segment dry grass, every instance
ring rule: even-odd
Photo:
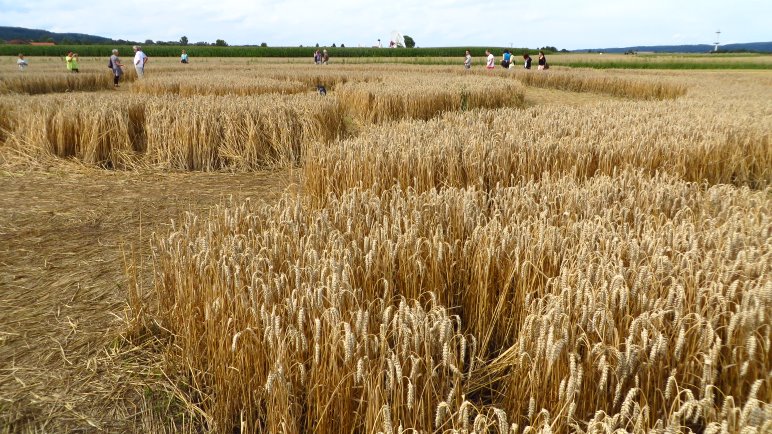
[[[15,107],[7,101],[0,99],[0,146],[4,143],[9,132],[13,130],[16,117],[14,113]]]
[[[214,97],[198,97],[172,101],[152,106],[146,115],[147,155],[152,165],[167,168],[191,170],[214,170],[218,169],[247,170],[270,167],[291,167],[298,164],[304,152],[304,144],[315,141],[326,143],[344,134],[343,111],[335,99],[310,95],[278,100],[270,96],[221,99]]]
[[[523,91],[515,82],[502,79],[445,76],[441,85],[421,81],[416,74],[407,78],[387,77],[373,83],[364,75],[359,84],[346,83],[325,98],[313,91],[304,95],[219,97],[223,93],[239,94],[309,92],[300,82],[271,79],[245,80],[243,87],[222,86],[223,76],[209,75],[209,79],[195,84],[180,84],[180,76],[161,79],[149,78],[133,85],[132,90],[141,93],[179,92],[180,98],[125,96],[118,105],[112,95],[87,96],[79,94],[34,98],[4,97],[2,107],[13,107],[4,126],[5,157],[22,155],[32,159],[43,159],[51,156],[76,159],[87,164],[110,168],[150,167],[189,170],[250,170],[297,165],[305,154],[304,144],[326,143],[349,134],[353,124],[344,122],[346,116],[366,123],[405,118],[427,119],[444,111],[484,107],[517,106],[523,104]],[[412,93],[404,93],[406,87],[412,88]],[[202,97],[194,94],[209,94],[214,96]]]
[[[563,53],[556,55],[551,55],[550,59],[559,63],[586,63],[589,67],[593,64],[616,63],[643,64],[671,63],[675,62],[688,64],[735,63],[752,63],[766,65],[772,64],[772,56],[749,53],[727,53],[706,55],[702,53],[694,54],[684,54],[642,53],[633,56],[621,54],[607,53],[602,54],[596,53]]]
[[[242,96],[272,94],[283,94],[281,95],[304,93],[309,92],[311,87],[303,83],[296,81],[272,79],[263,77],[244,77],[234,80],[232,72],[230,73],[208,74],[197,77],[195,81],[191,81],[185,77],[170,75],[152,77],[135,83],[131,90],[136,93],[155,95],[178,95],[182,97],[208,95],[233,95]]]
[[[69,92],[110,90],[113,86],[113,74],[108,70],[104,73],[91,73],[69,74],[60,73],[48,74],[37,74],[33,75],[23,74],[0,79],[0,94],[12,94],[17,93],[30,95]],[[130,82],[136,80],[136,71],[128,71],[121,77],[121,82]]]
[[[525,85],[538,87],[564,90],[574,92],[589,92],[606,94],[618,97],[646,100],[657,100],[674,99],[686,95],[687,89],[686,85],[653,80],[636,80],[624,79],[593,71],[568,70],[556,71],[551,70],[548,72],[516,70],[513,75]]]
[[[322,200],[328,192],[339,193],[356,186],[389,189],[393,183],[423,191],[444,186],[480,186],[489,190],[497,185],[516,185],[522,181],[566,174],[582,179],[601,174],[609,175],[625,167],[641,168],[652,174],[659,172],[673,173],[691,181],[765,187],[772,181],[772,155],[768,126],[739,126],[714,111],[690,108],[690,102],[647,103],[631,102],[610,102],[587,107],[538,106],[523,110],[504,110],[452,113],[428,122],[409,121],[368,130],[356,137],[327,146],[310,147],[305,169],[305,187],[314,196]]]
[[[167,230],[170,220],[184,210],[204,212],[228,196],[273,201],[292,179],[286,173],[214,174],[188,173],[178,174],[107,172],[67,163],[56,163],[45,171],[0,171],[3,187],[0,193],[0,345],[0,433],[167,432],[194,432],[182,401],[175,398],[175,387],[164,377],[162,353],[151,335],[142,337],[128,333],[126,321],[130,283],[125,267],[133,251],[139,271],[140,282],[146,289],[151,283],[149,236],[155,230]]]
[[[12,130],[7,134],[4,154],[21,155],[34,160],[44,160],[53,156],[61,158],[75,158],[84,163],[106,167],[125,168],[131,164],[131,155],[145,149],[144,136],[144,103],[136,99],[123,102],[119,105],[114,104],[111,98],[81,94],[74,94],[70,96],[48,96],[35,98],[25,97],[5,98],[10,104],[17,103],[14,115],[15,120]]]
[[[11,289],[0,294],[0,362],[0,431],[273,432],[478,432],[768,432],[771,428],[770,337],[772,252],[769,132],[768,73],[576,72],[575,83],[607,83],[633,89],[612,98],[600,88],[577,86],[578,93],[518,84],[517,73],[463,74],[436,67],[280,67],[228,59],[234,82],[272,82],[279,90],[288,82],[326,85],[331,95],[200,96],[156,97],[130,91],[0,98],[0,143],[5,191],[0,197],[0,284]],[[162,174],[163,169],[252,171],[259,167],[291,167],[304,164],[302,186],[269,207],[244,198],[274,197],[276,189],[261,189],[282,174]],[[442,105],[469,89],[485,102],[513,90],[532,105],[526,109],[481,109],[435,114],[467,107]],[[214,90],[216,61],[182,66],[162,61],[152,65],[173,87],[199,75]],[[675,100],[622,101],[643,99],[656,84],[690,91]],[[153,170],[97,171],[90,166]],[[365,92],[378,110],[358,104]],[[236,197],[211,209],[223,193]]]
[[[719,424],[727,420],[713,398],[732,396],[739,408],[770,400],[768,333],[770,252],[768,193],[689,184],[672,178],[626,172],[614,177],[599,176],[587,182],[561,177],[486,192],[471,188],[414,193],[395,188],[378,195],[369,190],[349,190],[316,212],[304,207],[304,199],[287,197],[275,207],[258,209],[246,204],[217,209],[207,219],[191,215],[165,235],[156,238],[158,320],[177,337],[171,350],[178,369],[192,376],[198,407],[213,431],[276,432],[284,427],[293,432],[379,431],[399,425],[424,431],[442,427],[460,429],[470,421],[456,418],[466,397],[483,413],[501,408],[518,426],[551,427],[558,431],[587,426],[597,410],[614,417],[608,428],[639,431],[657,428]],[[758,426],[758,422],[729,420],[733,427]],[[762,386],[752,398],[748,392],[758,380]],[[555,419],[528,411],[534,405]]]
[[[482,108],[519,107],[523,105],[524,95],[521,87],[505,79],[484,77],[461,77],[436,75],[431,77],[417,77],[408,75],[401,77],[395,76],[386,78],[380,83],[348,83],[336,89],[338,97],[351,115],[368,123],[378,123],[402,119],[429,119],[443,112]]]
[[[334,98],[323,99],[313,95],[277,100],[272,97],[200,97],[172,100],[159,97],[141,97],[133,95],[116,104],[112,96],[73,95],[66,97],[25,98],[5,99],[11,103],[18,102],[6,137],[3,152],[7,159],[20,156],[34,160],[50,158],[74,158],[84,163],[109,168],[149,167],[190,170],[251,170],[270,167],[287,167],[297,164],[301,156],[303,143],[319,141],[324,143],[344,134],[343,112]]]

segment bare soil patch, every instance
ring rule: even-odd
[[[110,172],[63,164],[45,171],[15,173],[0,171],[0,308],[0,432],[26,432],[143,431],[147,427],[148,409],[161,404],[147,402],[155,400],[152,381],[163,379],[160,370],[154,370],[153,352],[138,348],[121,338],[126,326],[127,279],[125,255],[149,255],[148,239],[153,231],[163,231],[185,211],[202,212],[232,196],[237,199],[271,202],[280,196],[293,179],[291,172],[233,174],[225,173],[181,173],[177,174]]]

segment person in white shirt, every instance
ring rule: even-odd
[[[486,50],[485,53],[487,57],[486,64],[486,68],[489,69],[494,69],[495,64],[495,60],[493,54],[488,50]]]
[[[132,47],[135,52],[134,60],[134,64],[137,74],[139,78],[143,78],[144,74],[144,67],[148,60],[148,56],[143,52],[140,46],[134,46]]]
[[[27,66],[28,66],[28,62],[24,59],[24,56],[21,52],[18,56],[17,63],[19,70],[24,71]]]

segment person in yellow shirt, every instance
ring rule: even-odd
[[[77,53],[69,52],[66,57],[65,61],[66,59],[67,69],[71,72],[79,73],[78,55]]]

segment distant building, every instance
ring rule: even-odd
[[[43,46],[53,46],[57,45],[53,42],[31,42],[26,40],[18,39],[15,39],[11,40],[4,42],[9,45],[22,45]]]

